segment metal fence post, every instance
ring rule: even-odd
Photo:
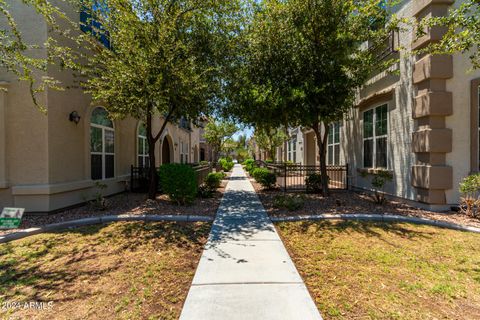
[[[346,167],[346,173],[345,171],[346,179],[346,190],[349,190],[349,166],[347,162]]]
[[[284,163],[284,191],[286,194],[287,190],[287,165],[288,164]]]

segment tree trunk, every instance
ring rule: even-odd
[[[156,170],[156,165],[155,150],[156,142],[153,136],[152,131],[152,117],[149,111],[147,117],[147,121],[146,125],[147,129],[147,139],[149,150],[149,165],[150,163],[149,172],[149,181],[150,181],[148,193],[148,198],[153,200],[157,199],[156,198],[158,183],[158,176]]]
[[[320,164],[320,168],[322,180],[322,192],[325,197],[330,195],[327,175],[326,160],[326,146],[328,135],[329,128],[328,124],[324,123],[324,134],[322,135],[320,126],[320,122],[316,122],[312,127],[315,133],[317,140],[317,145],[319,149]]]
[[[174,105],[170,109],[159,132],[154,136],[153,132],[152,119],[153,105],[147,111],[147,119],[146,123],[147,135],[147,139],[149,150],[149,164],[150,162],[149,174],[150,182],[148,194],[148,198],[154,200],[156,199],[157,190],[158,186],[158,177],[156,169],[156,163],[155,150],[156,144],[162,135],[175,109]]]

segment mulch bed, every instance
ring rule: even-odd
[[[228,180],[223,180],[221,186],[214,195],[213,198],[197,198],[195,202],[190,206],[183,206],[177,205],[169,201],[168,196],[164,195],[158,195],[156,201],[147,199],[145,194],[126,193],[107,198],[108,207],[107,210],[99,210],[90,204],[56,213],[45,215],[30,215],[26,214],[23,218],[19,229],[0,230],[0,235],[14,232],[34,227],[38,227],[49,224],[80,219],[84,218],[126,214],[133,215],[186,215],[209,216],[214,217],[218,208]]]
[[[285,208],[278,208],[274,207],[274,200],[276,196],[285,194],[280,190],[263,190],[261,186],[255,180],[250,179],[263,205],[270,216],[275,217],[281,217],[301,215],[330,214],[391,214],[424,218],[460,224],[469,226],[480,227],[480,219],[471,218],[461,213],[451,211],[442,213],[433,212],[413,207],[399,201],[389,200],[385,205],[378,205],[373,202],[368,194],[350,191],[333,191],[330,197],[323,197],[317,194],[304,194],[305,200],[303,208],[297,210],[291,211]]]

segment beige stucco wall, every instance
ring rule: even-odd
[[[360,94],[359,99],[365,99],[379,92],[391,92],[391,94],[386,94],[385,98],[373,99],[371,103],[367,102],[360,107],[352,109],[344,122],[341,133],[341,149],[350,170],[351,184],[356,187],[364,189],[371,189],[370,179],[361,177],[359,169],[363,169],[363,111],[388,103],[388,168],[394,175],[393,181],[386,185],[386,191],[392,195],[411,200],[415,200],[415,191],[411,184],[411,166],[414,161],[414,155],[411,150],[411,138],[414,124],[411,115],[414,90],[412,82],[412,72],[413,62],[411,57],[402,54],[399,62],[391,68],[389,72],[382,72],[372,77]],[[405,0],[396,8],[398,16],[411,16],[411,2]],[[412,35],[410,31],[398,33],[399,46],[409,47],[412,41]]]
[[[446,118],[446,127],[452,129],[452,152],[447,154],[446,160],[448,165],[452,166],[453,170],[453,189],[446,191],[447,203],[458,203],[459,198],[458,185],[462,179],[468,175],[471,171],[470,164],[470,110],[471,106],[470,101],[471,80],[476,79],[480,77],[480,70],[472,71],[470,62],[468,58],[468,54],[458,54],[453,56],[453,67],[454,75],[452,79],[447,80],[447,90],[453,92],[453,114]]]

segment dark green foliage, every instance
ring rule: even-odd
[[[234,166],[233,160],[232,159],[228,157],[229,158],[220,158],[218,162],[224,171],[228,172],[231,171]]]
[[[159,168],[158,173],[162,190],[169,196],[172,201],[182,205],[191,204],[194,200],[197,193],[197,180],[195,171],[191,166],[182,164],[164,164]]]
[[[224,173],[220,172],[216,172],[218,173],[209,173],[206,178],[204,184],[211,190],[215,190],[220,187],[222,179],[224,178]]]
[[[371,184],[374,190],[373,200],[378,204],[384,204],[386,201],[384,189],[386,183],[393,180],[393,176],[391,172],[384,170],[378,170],[372,173],[366,172],[362,172],[361,175],[363,177],[372,176],[371,180]]]
[[[259,183],[265,188],[267,189],[271,189],[275,186],[276,182],[276,175],[265,168],[255,168],[251,173],[254,179]]]
[[[322,178],[321,174],[317,173],[313,173],[308,175],[305,179],[307,193],[321,193],[322,191]],[[329,180],[329,179],[328,175],[327,178],[327,184]]]
[[[198,189],[197,196],[201,198],[209,198],[213,197],[214,191],[205,184],[202,184]]]
[[[274,201],[273,206],[276,208],[285,208],[289,210],[289,211],[293,211],[298,210],[304,207],[305,197],[302,195],[279,195],[274,198]]]
[[[255,160],[253,159],[248,159],[244,161],[243,164],[245,166],[245,170],[251,174],[254,169],[256,168],[255,164]]]

